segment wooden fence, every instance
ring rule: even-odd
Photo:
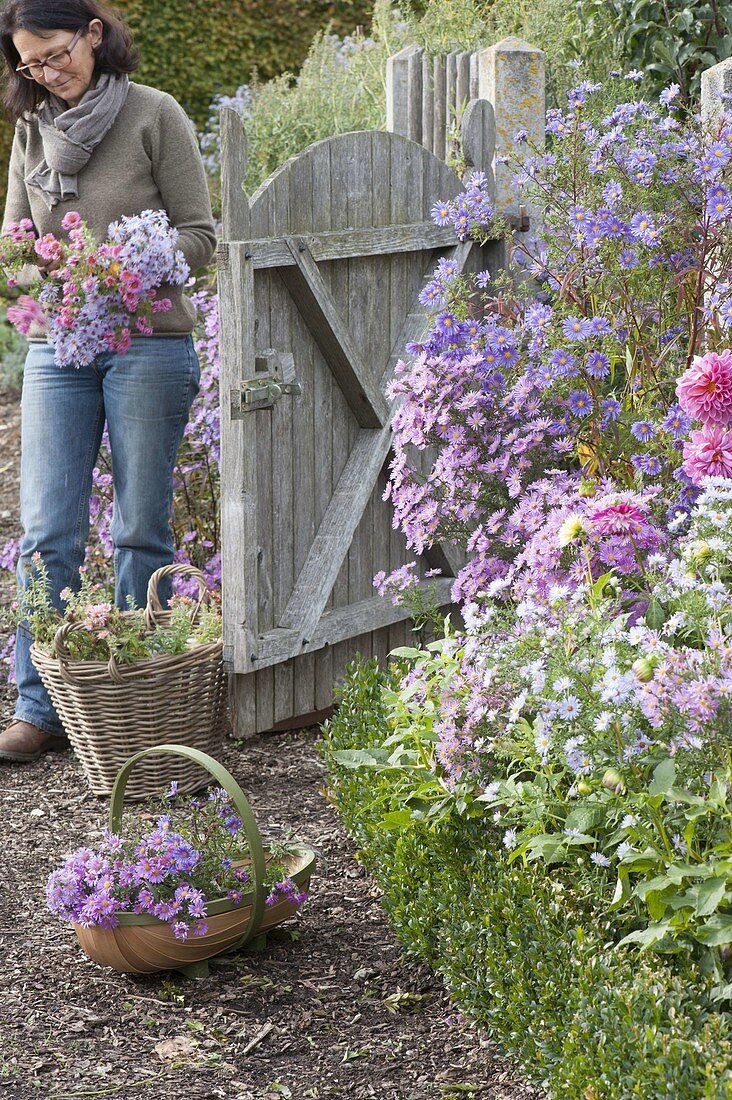
[[[355,655],[380,657],[409,637],[408,610],[374,594],[371,579],[378,570],[392,570],[411,560],[384,499],[394,407],[384,390],[408,341],[420,339],[429,326],[418,296],[440,256],[453,257],[460,270],[500,269],[505,262],[503,241],[480,248],[431,223],[432,204],[451,198],[463,188],[461,178],[433,150],[401,133],[379,131],[344,134],[316,143],[278,169],[250,199],[240,186],[246,170],[246,143],[237,116],[224,111],[222,162],[223,239],[218,252],[221,325],[222,545],[225,658],[231,675],[234,725],[238,735],[299,723],[331,706],[333,687]],[[499,135],[491,105],[472,100],[463,112],[461,151],[467,161],[485,171],[495,170]],[[448,545],[427,554],[423,567],[441,566],[437,598],[447,603],[457,557]],[[390,63],[389,120],[393,127],[404,113],[401,54]],[[530,123],[525,111],[512,121],[516,130]]]

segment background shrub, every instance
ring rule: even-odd
[[[332,754],[341,749],[362,749],[382,745],[387,719],[380,692],[389,678],[371,662],[349,670],[338,713],[324,728],[322,750],[328,766],[330,790],[347,827],[359,847],[359,857],[383,889],[383,902],[408,953],[432,966],[444,978],[458,1006],[488,1030],[505,1051],[515,1055],[532,1079],[547,1086],[555,1100],[630,1098],[721,1100],[732,1095],[732,1017],[710,1002],[711,981],[683,959],[625,952],[614,947],[612,926],[591,897],[572,881],[568,872],[554,867],[551,879],[538,869],[511,862],[484,823],[451,815],[432,825],[414,818],[397,829],[391,815],[410,794],[410,777],[399,768],[388,772],[340,767]]]

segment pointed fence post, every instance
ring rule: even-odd
[[[701,101],[702,119],[705,125],[712,129],[719,126],[724,105],[721,95],[732,94],[732,58],[720,62],[702,72],[701,81]]]
[[[401,134],[419,143],[422,143],[422,115],[423,49],[411,44],[387,60],[386,75],[387,109],[387,131]]]
[[[514,135],[520,130],[525,130],[532,145],[542,148],[544,144],[545,124],[545,68],[543,52],[516,37],[511,36],[481,51],[478,56],[478,97],[493,104],[495,115],[495,179],[497,211],[504,216],[518,217],[523,199],[511,182],[516,172],[516,165],[502,163],[500,158],[514,152]],[[538,211],[528,210],[533,222],[538,216]]]

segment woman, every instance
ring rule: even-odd
[[[164,209],[179,233],[179,246],[193,272],[203,267],[213,256],[215,238],[206,180],[193,129],[181,107],[167,94],[128,80],[139,60],[129,31],[114,11],[98,0],[8,0],[0,13],[0,44],[7,66],[6,110],[15,125],[4,226],[30,217],[39,235],[63,236],[61,221],[67,211],[78,211],[97,239],[105,239],[111,221],[149,209]],[[153,315],[154,336],[134,338],[130,352],[101,354],[88,368],[58,368],[46,340],[31,341],[25,367],[22,402],[21,513],[23,532],[18,570],[19,585],[24,585],[31,556],[38,551],[48,568],[56,602],[60,591],[76,584],[87,544],[92,475],[106,420],[112,454],[114,490],[113,537],[117,606],[145,605],[147,583],[154,570],[174,559],[170,519],[173,466],[200,376],[192,340],[194,308],[177,287],[164,289],[174,308]],[[16,678],[19,696],[14,721],[0,735],[0,760],[26,762],[65,744],[61,723],[29,659],[30,634],[22,626],[17,633]]]

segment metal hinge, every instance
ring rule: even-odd
[[[266,349],[255,355],[255,366],[256,374],[254,378],[243,380],[230,390],[231,404],[231,419],[240,419],[250,412],[272,407],[282,397],[288,395],[297,395],[301,393],[301,387],[295,378],[294,359],[291,353],[279,352],[273,349]]]

